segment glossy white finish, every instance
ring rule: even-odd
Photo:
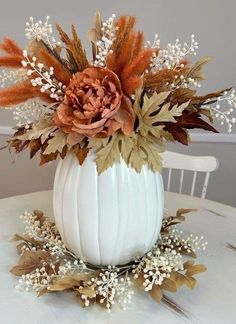
[[[65,159],[60,161],[57,168],[55,177],[53,201],[55,221],[66,246],[80,258],[91,263],[106,265],[111,264],[115,265],[127,263],[138,255],[142,255],[151,249],[158,237],[162,221],[164,204],[164,195],[162,177],[159,173],[154,173],[145,166],[139,175],[133,168],[128,168],[123,160],[115,164],[100,175],[97,172],[93,154],[89,155],[80,167],[77,158],[70,153]]]
[[[197,176],[197,172],[205,172],[205,177],[203,185],[201,194],[201,198],[205,198],[210,177],[210,173],[218,169],[219,164],[218,160],[213,156],[191,156],[169,151],[167,151],[162,154],[163,162],[163,167],[168,169],[167,191],[171,191],[171,177],[173,173],[172,170],[181,170],[179,181],[179,193],[182,193],[183,184],[184,176],[184,171],[192,171],[193,175],[191,188],[190,195],[193,196],[194,194]]]

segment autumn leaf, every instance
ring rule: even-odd
[[[53,291],[62,291],[74,288],[80,286],[81,281],[88,280],[88,275],[84,274],[77,274],[79,275],[74,275],[66,276],[57,280],[54,281],[52,285],[48,288],[48,290]]]
[[[163,297],[163,293],[161,287],[158,285],[156,285],[154,284],[151,291],[150,290],[149,294],[157,303],[161,303],[159,302],[161,301]]]
[[[172,292],[176,292],[177,290],[177,286],[175,281],[167,278],[165,278],[162,283],[161,288],[162,286],[162,289]]]
[[[15,266],[9,271],[12,273],[17,276],[21,276],[30,273],[36,269],[41,267],[44,261],[47,262],[51,260],[51,257],[49,253],[45,251],[39,250],[35,251],[25,251],[22,255],[17,266]]]
[[[182,215],[192,212],[196,212],[198,210],[195,208],[191,209],[187,209],[181,208],[182,209],[178,209],[176,213],[176,218],[182,221],[186,220],[184,219],[186,218]]]
[[[165,103],[165,101],[171,92],[162,92],[158,94],[155,92],[150,98],[145,94],[142,108],[138,108],[136,102],[137,111],[139,119],[139,123],[138,132],[143,136],[147,136],[149,132],[155,137],[160,137],[160,130],[164,127],[159,124],[161,122],[169,122],[176,123],[176,117],[181,116],[184,109],[186,109],[190,102],[188,101],[180,105],[177,104],[172,107],[170,102]]]
[[[205,79],[205,76],[203,72],[203,66],[208,63],[208,62],[212,60],[212,57],[208,56],[206,56],[204,57],[195,63],[193,67],[192,67],[188,73],[187,78],[192,78],[196,81],[201,81]]]
[[[31,140],[29,144],[30,152],[30,158],[32,159],[39,150],[40,150],[41,146],[41,140],[39,139],[34,139],[32,140]]]
[[[63,148],[66,146],[67,146],[67,134],[61,131],[61,130],[57,130],[53,133],[53,137],[48,140],[46,149],[43,152],[43,154],[48,155],[52,153],[54,153],[58,151],[60,153],[62,153]]]
[[[96,295],[94,291],[94,288],[92,287],[81,287],[83,288],[79,288],[78,291],[82,294],[88,297],[89,298],[94,298]]]
[[[13,139],[26,140],[31,140],[41,138],[41,142],[42,144],[44,143],[47,138],[48,140],[49,135],[57,129],[54,122],[52,118],[42,118],[44,119],[40,119],[40,121],[36,122],[33,124],[31,129],[27,130],[24,134],[17,136],[17,135],[13,137]]]
[[[88,147],[96,150],[96,157],[95,159],[97,167],[98,174],[100,174],[108,168],[112,166],[114,163],[119,161],[120,157],[119,147],[118,146],[119,136],[116,132],[111,138],[102,140],[100,139],[94,139],[90,140]]]
[[[204,265],[200,264],[194,265],[195,264],[190,265],[192,264],[188,265],[187,268],[185,264],[186,270],[186,275],[191,277],[192,276],[202,272],[205,272],[206,271],[206,267]]]
[[[195,278],[187,276],[178,272],[174,273],[176,274],[176,284],[178,288],[182,286],[182,285],[186,285],[189,289],[194,289],[194,286],[195,288],[197,282]]]
[[[182,114],[181,116],[176,118],[177,122],[175,123],[167,122],[163,123],[164,125],[164,131],[171,133],[171,134],[175,140],[187,146],[190,140],[189,136],[186,130],[189,129],[193,129],[195,128],[213,132],[218,133],[218,131],[212,126],[202,119],[201,120],[201,116],[199,113],[185,110]]]
[[[81,147],[78,145],[76,145],[76,146],[72,148],[71,152],[73,152],[77,158],[79,162],[80,165],[82,165],[85,159],[86,158],[89,151],[89,150],[86,146],[82,147]]]

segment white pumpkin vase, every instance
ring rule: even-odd
[[[99,175],[96,169],[95,156],[91,153],[86,159],[81,167],[76,157],[69,153],[65,159],[60,161],[57,167],[54,185],[53,200],[55,221],[64,243],[74,254],[83,260],[96,265],[119,265],[128,263],[138,255],[143,255],[152,248],[159,235],[162,222],[164,206],[164,194],[162,178],[161,174],[152,172],[146,165],[142,167],[141,173],[137,173],[134,169],[128,167],[123,160],[115,164]]]

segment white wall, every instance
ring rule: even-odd
[[[177,1],[155,0],[144,1],[140,0],[120,0],[116,1],[104,0],[97,1],[93,0],[80,1],[76,0],[64,1],[55,1],[42,0],[38,1],[24,0],[19,1],[9,0],[1,3],[0,20],[0,39],[5,35],[11,36],[23,45],[27,43],[24,34],[24,25],[27,18],[33,16],[37,19],[43,19],[46,15],[50,15],[53,21],[58,22],[67,29],[72,22],[78,25],[79,32],[84,42],[86,42],[86,31],[91,27],[92,17],[96,10],[102,11],[104,17],[108,17],[111,13],[122,14],[133,14],[137,16],[138,26],[144,30],[147,39],[151,40],[154,34],[158,33],[164,44],[171,42],[178,38],[184,42],[190,40],[190,36],[193,32],[200,44],[198,57],[205,55],[211,55],[216,58],[206,69],[208,78],[200,92],[216,90],[231,85],[236,85],[236,54],[235,31],[236,24],[235,19],[236,4],[235,0],[197,0],[181,0]],[[219,140],[227,142],[211,143],[212,136],[205,137],[206,143],[194,143],[187,148],[178,145],[169,147],[173,150],[199,155],[216,155],[220,162],[220,168],[211,180],[208,197],[226,203],[236,206],[236,196],[235,191],[236,175],[235,171],[236,159],[235,149],[236,145],[235,135],[231,137],[221,135]],[[15,163],[11,164],[12,158],[6,150],[0,152],[0,197],[4,197],[27,192],[52,188],[53,175],[56,163],[39,168],[37,159],[33,161],[28,160],[28,151],[21,155]],[[0,147],[7,137],[2,135],[1,126],[13,126],[12,112],[0,110]],[[90,44],[86,43],[88,50]],[[226,143],[231,140],[234,143]]]

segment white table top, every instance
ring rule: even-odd
[[[206,251],[199,255],[198,261],[206,265],[209,271],[198,275],[198,285],[192,292],[183,286],[177,293],[168,295],[186,311],[186,316],[179,315],[163,304],[158,305],[144,293],[137,293],[130,307],[125,312],[115,307],[110,314],[97,306],[86,309],[82,309],[73,299],[73,295],[69,293],[59,294],[48,294],[38,299],[33,293],[23,293],[13,289],[18,279],[10,274],[9,270],[17,261],[18,257],[13,243],[7,241],[15,232],[22,233],[23,229],[19,216],[24,210],[42,209],[47,215],[52,215],[52,191],[47,191],[18,196],[0,200],[0,219],[1,223],[0,238],[0,323],[7,324],[73,324],[77,323],[88,324],[113,324],[128,323],[132,324],[151,323],[177,324],[182,323],[231,324],[236,323],[236,208],[227,206],[210,201],[172,193],[166,193],[166,207],[173,213],[179,208],[198,208],[199,212],[187,216],[187,220],[184,225],[186,232],[203,235],[209,243]]]

